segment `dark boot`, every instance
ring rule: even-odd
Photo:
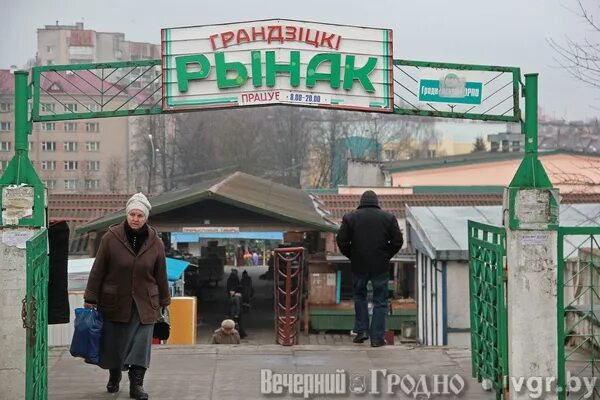
[[[109,372],[109,380],[106,386],[108,392],[111,393],[115,393],[119,391],[119,384],[121,380],[122,376],[121,370],[117,369],[110,369]]]
[[[137,400],[148,400],[148,394],[144,390],[143,385],[144,377],[146,369],[142,367],[132,365],[129,370],[130,390],[130,398],[133,398]]]

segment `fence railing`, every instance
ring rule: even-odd
[[[578,399],[585,395],[581,391],[569,393],[568,377],[589,378],[600,377],[600,321],[597,314],[600,309],[600,227],[559,227],[558,234],[557,304],[558,348],[558,364],[557,391],[560,399]],[[600,399],[600,391],[597,383],[588,399]]]
[[[469,270],[471,342],[472,374],[480,382],[485,379],[490,381],[498,399],[502,398],[505,388],[505,379],[508,375],[508,358],[506,294],[505,273],[504,269],[506,249],[506,237],[504,228],[475,222],[468,220]]]

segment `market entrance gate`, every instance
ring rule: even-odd
[[[278,104],[387,113],[403,116],[435,117],[522,123],[526,146],[523,162],[509,188],[508,207],[512,228],[519,229],[519,217],[516,213],[515,199],[521,189],[552,188],[537,155],[537,74],[527,75],[523,84],[519,68],[415,61],[393,59],[392,30],[344,26],[277,19],[222,25],[162,29],[162,59],[158,60],[46,66],[34,67],[30,74],[25,71],[15,71],[15,153],[0,181],[0,209],[11,207],[17,188],[31,188],[31,194],[22,200],[32,203],[29,211],[9,220],[2,215],[0,229],[18,228],[46,231],[46,190],[29,158],[28,137],[32,131],[32,124],[85,119],[140,116],[204,109],[274,105]],[[26,374],[28,380],[26,399],[45,399],[47,395],[47,343],[45,334],[48,320],[40,310],[46,309],[47,276],[38,273],[40,279],[28,281],[23,303],[28,316],[25,324],[28,340]],[[101,100],[60,102],[57,96],[70,81],[63,79],[67,75],[78,77],[74,90],[85,94],[84,88],[96,90]],[[35,274],[37,268],[47,262],[47,256],[40,259],[39,250],[27,251],[27,274]],[[477,314],[499,336],[505,328],[483,314]],[[480,380],[489,378],[488,368],[474,368],[473,373]],[[50,96],[62,106],[58,110],[43,103],[42,96]],[[525,98],[526,116],[523,122],[519,105],[519,94]],[[37,250],[42,248],[38,234],[27,243]],[[29,310],[39,310],[34,319]],[[40,382],[34,389],[28,382]],[[95,83],[85,77],[93,75]],[[481,280],[487,276],[480,271]]]

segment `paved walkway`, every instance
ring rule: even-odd
[[[360,345],[301,345],[290,347],[274,345],[238,345],[154,346],[152,356],[152,364],[147,374],[145,387],[152,399],[202,399],[227,400],[232,399],[303,398],[289,393],[265,395],[260,392],[261,369],[269,369],[274,372],[301,373],[335,373],[337,369],[345,369],[347,382],[360,382],[364,376],[370,388],[370,369],[387,369],[389,373],[402,377],[409,374],[417,379],[419,374],[426,374],[430,389],[434,391],[432,374],[457,374],[464,378],[466,388],[458,395],[432,395],[432,398],[446,399],[494,399],[493,393],[483,391],[478,383],[470,376],[470,354],[468,350],[457,350],[399,345],[372,349],[367,343]],[[128,399],[128,379],[124,376],[120,393],[110,394],[105,391],[107,372],[70,356],[67,347],[56,347],[49,350],[49,399]],[[398,384],[393,395],[386,393],[386,380],[379,379],[382,395],[364,394],[360,396],[350,392],[347,385],[345,395],[312,395],[312,399],[339,398],[376,398],[415,399],[411,392],[406,396]]]

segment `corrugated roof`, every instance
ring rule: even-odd
[[[328,213],[324,210],[319,209],[319,205],[310,194],[303,191],[240,172],[236,172],[226,177],[199,183],[180,189],[162,194],[151,198],[152,209],[151,214],[155,217],[159,214],[209,199],[215,201],[293,224],[300,227],[329,231],[337,231],[337,225],[330,220]],[[96,231],[104,229],[111,224],[117,223],[123,219],[123,204],[119,210],[77,228],[78,232]]]
[[[502,204],[502,194],[450,193],[444,194],[410,194],[378,195],[380,206],[385,210],[392,213],[398,218],[405,218],[405,206],[455,206],[466,205],[498,205]],[[318,198],[324,203],[324,207],[331,212],[332,216],[337,220],[341,220],[344,214],[355,209],[359,203],[361,195],[318,194]]]
[[[50,222],[64,221],[71,222],[77,225],[93,221],[108,214],[122,210],[125,203],[132,194],[49,194],[49,216]],[[434,194],[424,194],[384,195],[379,196],[384,209],[394,213],[399,218],[405,218],[405,205],[414,206],[469,206],[500,205],[503,197],[499,194],[490,194],[486,195],[469,193],[456,193]],[[320,194],[314,200],[319,203],[318,208],[330,213],[329,217],[336,221],[340,221],[344,214],[356,208],[361,195]],[[561,202],[570,204],[587,203],[600,203],[600,193],[571,193],[562,195]],[[207,188],[213,185],[216,181],[207,183]]]
[[[411,244],[418,250],[437,260],[468,260],[468,237],[467,226],[468,220],[472,220],[501,227],[502,221],[502,206],[436,207],[414,207],[408,206],[406,212],[406,217],[411,229]],[[559,214],[560,226],[600,226],[600,203],[594,204],[561,204]],[[564,251],[567,256],[582,243],[585,237],[570,236],[565,239]]]
[[[48,197],[48,209],[50,222],[65,221],[77,224],[86,223],[118,210],[122,209],[125,203],[130,196],[129,194],[50,194]]]
[[[455,155],[422,159],[401,160],[395,161],[385,164],[382,169],[391,173],[396,172],[432,169],[443,167],[484,163],[489,163],[507,160],[522,159],[525,155],[520,152],[477,152],[473,153]],[[542,158],[546,156],[558,154],[570,154],[578,156],[595,157],[599,157],[599,153],[574,151],[559,149],[560,150],[540,151],[538,157]]]

